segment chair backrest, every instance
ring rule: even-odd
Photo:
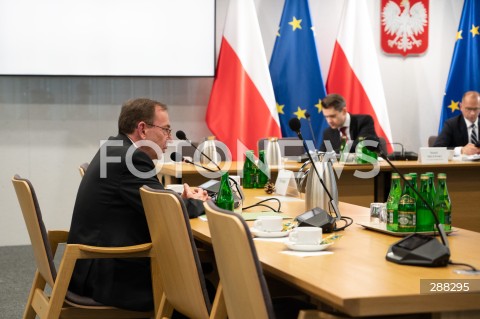
[[[301,141],[298,137],[287,137],[285,138],[279,138],[278,143],[280,147],[282,157],[287,157],[293,159],[299,159],[297,158],[305,153],[302,139]],[[269,138],[263,138],[259,140],[257,146],[259,151],[266,149]]]
[[[438,136],[436,135],[432,136],[429,136],[428,141],[428,147],[433,147],[434,144]]]
[[[210,199],[204,205],[206,212],[216,261],[220,279],[223,289],[229,319],[258,318],[274,318],[272,302],[248,225],[239,214],[218,208]]]
[[[90,163],[86,162],[84,163],[79,166],[79,171],[82,178],[84,176],[86,171],[87,171],[89,164]]]
[[[152,249],[158,265],[165,298],[176,310],[189,317],[196,318],[208,318],[211,307],[196,246],[194,242],[187,211],[185,205],[179,195],[171,191],[158,190],[143,186],[140,191],[152,242]]]
[[[53,255],[51,247],[38,202],[35,191],[31,183],[28,179],[21,178],[19,175],[15,175],[12,180],[22,212],[33,249],[35,259],[38,271],[48,284],[53,288],[56,275],[56,269],[53,260]]]

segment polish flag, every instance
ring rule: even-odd
[[[266,56],[253,0],[230,0],[221,45],[215,79],[211,93],[206,116],[206,121],[209,128],[218,140],[226,144],[232,155],[232,160],[242,159],[244,149],[256,150],[258,139],[269,137],[281,137],[281,132],[275,99]]]
[[[393,150],[391,144],[392,138],[383,85],[380,73],[376,49],[373,38],[369,14],[365,0],[346,0],[339,32],[335,45],[326,86],[327,92],[340,94],[345,98],[348,111],[353,114],[369,114],[374,118],[376,134],[384,138],[387,144],[388,152]]]

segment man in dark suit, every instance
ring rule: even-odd
[[[467,91],[463,96],[460,105],[461,115],[451,118],[445,122],[441,132],[437,138],[433,146],[436,147],[446,147],[454,150],[454,154],[458,156],[463,154],[468,155],[480,154],[480,148],[476,146],[479,140],[478,121],[480,110],[480,93],[473,91]]]
[[[337,94],[328,94],[322,101],[322,112],[330,128],[326,128],[323,133],[323,141],[320,147],[320,151],[329,151],[333,150],[338,154],[340,151],[342,135],[344,134],[348,142],[351,142],[350,152],[355,152],[355,149],[360,137],[368,138],[367,137],[377,138],[377,135],[375,131],[373,118],[369,115],[354,115],[347,112],[346,102],[342,96]]]
[[[171,129],[166,106],[159,102],[147,99],[134,99],[123,104],[118,122],[119,134],[106,140],[91,162],[80,184],[74,208],[68,242],[98,246],[112,247],[133,245],[151,242],[149,231],[140,196],[139,189],[143,184],[158,189],[164,189],[157,177],[153,160],[161,157],[171,139]],[[150,262],[146,257],[136,259],[108,259],[82,260],[77,262],[69,288],[72,292],[89,297],[100,303],[125,309],[149,311],[153,309],[153,299],[151,279]],[[200,189],[194,189],[185,184],[183,196],[190,217],[196,217],[203,213],[203,201],[208,199],[206,192]]]

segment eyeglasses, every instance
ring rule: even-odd
[[[480,111],[480,108],[473,108],[465,107],[464,110],[468,112],[475,112]]]
[[[165,133],[166,133],[167,136],[170,136],[172,132],[172,129],[168,127],[163,127],[148,123],[145,123],[148,125],[154,127],[159,128]]]

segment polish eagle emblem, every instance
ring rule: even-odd
[[[405,0],[398,1],[390,0],[382,0],[382,10],[381,14],[382,32],[382,49],[387,53],[394,53],[403,55],[412,54],[424,53],[428,45],[428,0],[424,1],[418,1],[411,5],[413,1]]]

